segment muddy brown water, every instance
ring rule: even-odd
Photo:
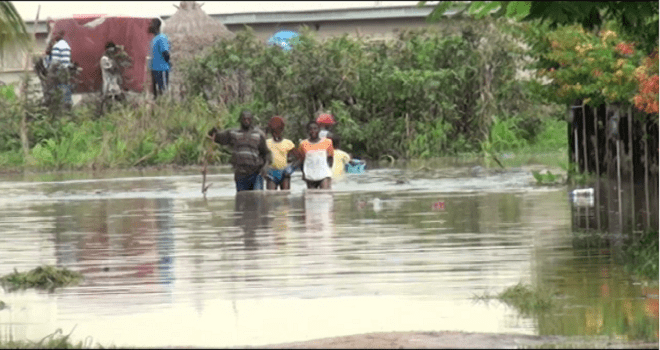
[[[60,289],[51,294],[32,290],[0,294],[8,308],[0,311],[0,340],[38,340],[58,329],[90,344],[142,347],[181,346],[212,347],[255,346],[376,332],[447,331],[573,336],[606,335],[619,339],[658,341],[658,285],[636,282],[609,258],[607,247],[585,248],[571,234],[571,208],[566,187],[536,187],[529,168],[513,169],[503,173],[482,173],[466,167],[451,167],[433,170],[373,169],[334,182],[332,192],[306,191],[299,174],[295,174],[289,193],[236,193],[229,168],[213,168],[206,181],[212,183],[205,200],[201,193],[201,176],[197,170],[105,174],[4,175],[0,180],[0,276],[46,264],[60,265],[84,273],[85,281],[79,286]],[[474,300],[475,295],[496,294],[519,283],[558,290],[563,307],[541,314],[527,315],[504,302]]]

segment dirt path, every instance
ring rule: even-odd
[[[560,348],[592,348],[601,349],[605,348],[658,349],[658,343],[627,342],[621,341],[611,341],[606,338],[571,338],[556,336],[536,336],[508,334],[473,333],[453,332],[394,332],[390,333],[375,333],[329,338],[300,342],[277,344],[261,347],[270,349],[287,348],[302,349],[336,348],[355,349],[362,348],[383,349],[387,348],[404,349],[433,348],[437,349],[462,348]]]

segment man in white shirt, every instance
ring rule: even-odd
[[[54,39],[55,43],[52,47],[50,57],[51,55],[50,63],[58,62],[64,66],[64,67],[68,67],[71,63],[71,48],[68,43],[64,39],[64,32],[60,31],[56,34]]]
[[[53,67],[59,70],[67,70],[71,64],[71,48],[68,43],[64,39],[64,31],[60,30],[55,34],[54,39],[55,43],[50,50],[50,56],[49,65],[58,64],[58,67]],[[58,88],[62,91],[64,104],[69,108],[72,104],[72,88],[69,82],[67,82],[58,84]],[[68,72],[64,76],[68,81],[69,77]]]

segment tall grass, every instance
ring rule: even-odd
[[[516,125],[516,121],[521,121],[517,118],[512,118],[505,120],[495,119],[491,131],[490,143],[483,146],[485,151],[489,151],[498,156],[502,164],[506,167],[514,167],[532,164],[541,164],[566,170],[568,165],[567,161],[568,143],[566,135],[567,131],[567,125],[565,121],[552,118],[543,119],[539,126],[540,131],[536,136],[529,139],[524,138]]]
[[[167,165],[187,165],[200,164],[208,147],[205,135],[212,126],[224,127],[234,122],[238,112],[227,110],[221,107],[213,108],[201,98],[191,98],[180,103],[164,98],[155,103],[128,104],[115,106],[110,112],[98,117],[94,108],[78,107],[73,113],[55,118],[39,113],[29,124],[30,151],[28,158],[24,158],[18,144],[0,153],[0,164],[4,169],[24,166],[36,170],[75,170]],[[5,130],[0,132],[18,136],[18,123],[12,123],[13,130]],[[223,152],[214,152],[213,156],[219,158],[223,156]]]
[[[101,344],[92,345],[92,341],[89,337],[84,341],[80,341],[76,342],[71,340],[70,337],[73,332],[73,330],[68,334],[64,335],[60,328],[53,333],[46,336],[38,341],[22,340],[0,340],[0,349],[90,349],[95,348],[100,349],[109,348],[113,349],[118,347],[113,345],[109,347],[102,346]]]

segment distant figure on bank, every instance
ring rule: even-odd
[[[169,83],[170,57],[170,47],[168,37],[164,34],[160,33],[161,22],[159,18],[154,18],[151,23],[148,29],[148,33],[155,35],[151,42],[150,47],[151,60],[149,66],[151,71],[152,81],[152,88],[154,99],[165,92]]]
[[[103,85],[102,88],[103,100],[116,100],[118,101],[122,99],[121,82],[122,84],[121,72],[117,63],[114,58],[117,48],[113,41],[106,42],[104,55],[101,57],[100,64],[102,72]]]
[[[286,166],[293,156],[290,152],[296,147],[291,140],[282,138],[282,135],[285,125],[283,118],[279,116],[274,116],[268,123],[269,132],[272,134],[272,138],[267,139],[266,141],[271,153],[272,161],[266,177],[267,189],[272,190],[280,189],[285,190],[290,189],[290,178],[293,168]]]
[[[299,152],[303,166],[303,180],[306,181],[308,189],[320,188],[323,189],[330,189],[331,185],[334,150],[331,139],[327,138],[320,139],[319,134],[320,129],[317,121],[312,121],[307,124],[308,139],[302,141],[299,146]]]
[[[66,107],[70,108],[72,105],[72,87],[69,81],[69,77],[68,70],[71,65],[71,48],[67,41],[64,39],[65,33],[63,30],[59,30],[54,36],[53,41],[54,44],[46,51],[50,54],[47,60],[48,68],[60,73],[55,73],[59,76],[63,76],[64,81],[58,81],[57,86],[63,95],[63,102]]]
[[[68,67],[71,63],[71,48],[67,41],[64,38],[65,33],[62,29],[54,35],[53,42],[54,43],[50,49],[50,58],[49,63],[51,64],[57,62],[64,66]]]
[[[241,129],[230,129],[222,131],[218,131],[215,127],[208,132],[208,136],[212,138],[218,144],[232,147],[231,163],[234,167],[237,192],[248,190],[263,190],[263,179],[266,175],[268,166],[271,162],[271,154],[266,142],[265,136],[261,130],[253,127],[253,114],[248,110],[241,112],[240,119]]]

